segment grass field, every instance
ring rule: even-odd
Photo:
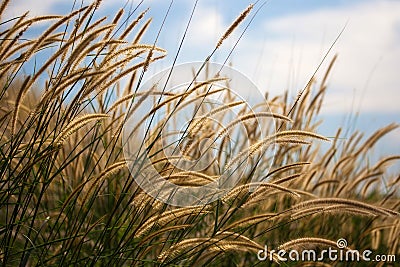
[[[334,67],[335,57],[319,81],[314,77],[296,101],[292,102],[287,95],[266,96],[255,106],[246,106],[229,93],[229,82],[222,77],[211,76],[205,81],[196,81],[196,74],[185,92],[178,93],[149,89],[140,91],[143,76],[149,65],[162,59],[168,53],[164,49],[141,41],[150,22],[145,10],[140,10],[128,21],[121,21],[123,9],[113,17],[94,20],[97,2],[63,16],[48,16],[29,18],[26,14],[12,20],[1,22],[4,30],[0,33],[0,135],[0,261],[3,266],[228,266],[278,265],[276,253],[272,261],[260,262],[256,255],[267,245],[269,249],[321,249],[337,246],[336,241],[341,238],[347,239],[349,249],[372,250],[375,254],[396,255],[400,261],[400,201],[399,197],[400,173],[389,176],[386,169],[400,160],[400,155],[389,155],[374,163],[366,160],[379,139],[399,127],[393,123],[367,137],[358,131],[343,141],[340,128],[335,136],[325,137],[317,133],[318,113],[323,103],[330,71]],[[134,176],[152,173],[146,170],[151,167],[158,177],[146,177],[156,185],[160,178],[183,188],[194,188],[217,182],[226,172],[230,175],[225,180],[231,187],[215,200],[200,205],[174,206],[149,196],[136,182]],[[185,136],[179,139],[177,145],[182,153],[177,157],[164,154],[163,136],[182,130],[171,122],[166,129],[165,123],[183,107],[196,107],[188,120]],[[124,124],[131,118],[150,133],[143,139],[134,139],[135,143],[147,152],[147,162],[141,157],[126,158],[126,144],[123,136]],[[205,155],[204,146],[216,151],[210,165],[200,169],[177,167],[173,160],[193,162]],[[284,262],[282,266],[348,266],[348,262],[332,261],[327,258],[320,262]],[[50,48],[55,51],[30,73],[24,73],[20,70],[40,53]],[[232,23],[215,47],[215,52],[252,10],[250,6]],[[23,35],[38,23],[45,23],[46,27],[35,39],[25,39]],[[150,127],[142,119],[158,113],[166,115]],[[220,107],[211,106],[209,101],[216,92],[224,99]],[[137,110],[149,99],[154,101],[147,114],[138,114]],[[236,113],[226,128],[217,123],[226,120],[233,109]],[[359,266],[385,266],[385,262],[363,262]],[[239,166],[243,159],[247,164],[239,174],[234,167]],[[240,142],[231,147],[230,135],[235,135]],[[163,190],[156,194],[174,195],[173,191]],[[4,12],[8,1],[2,1],[0,12]],[[329,143],[329,149],[321,150],[321,143]],[[215,91],[212,86],[219,83],[225,85]],[[202,142],[210,139],[219,140],[211,144]],[[268,152],[274,146],[274,158]],[[207,68],[207,59],[202,66]]]

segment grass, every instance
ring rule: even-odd
[[[372,249],[378,253],[399,255],[400,220],[398,191],[400,180],[396,175],[387,180],[387,194],[380,186],[388,166],[400,159],[400,155],[391,155],[370,166],[364,161],[378,140],[399,126],[392,123],[366,139],[357,131],[348,139],[342,142],[339,128],[335,137],[327,139],[317,133],[318,113],[322,105],[329,73],[334,63],[334,58],[320,83],[312,79],[294,107],[287,94],[265,99],[251,109],[229,93],[229,84],[222,77],[211,77],[205,82],[193,80],[184,93],[151,90],[140,91],[143,74],[149,65],[165,56],[166,51],[151,44],[141,44],[141,39],[149,24],[144,11],[128,21],[121,21],[122,9],[109,23],[107,19],[93,20],[98,2],[63,16],[49,16],[29,19],[26,14],[9,22],[2,22],[4,30],[0,35],[0,117],[1,131],[0,154],[0,262],[5,266],[154,266],[192,265],[229,266],[251,266],[259,263],[256,253],[267,245],[273,248],[303,247],[315,246],[319,248],[334,244],[339,237],[347,238],[352,249]],[[207,196],[200,196],[200,205],[185,207],[172,206],[150,196],[137,185],[131,175],[143,175],[156,185],[160,176],[174,184],[189,188],[217,183],[220,178],[231,187],[230,179],[234,179],[234,186],[213,202],[203,203]],[[133,139],[133,143],[143,148],[150,155],[147,161],[142,157],[134,157],[126,162],[124,131],[125,122],[136,116],[134,127],[149,131],[144,139]],[[177,139],[181,154],[165,155],[163,137],[181,133],[180,125],[171,123],[173,117],[188,106],[192,111],[184,137]],[[45,49],[53,49],[52,56],[30,73],[21,74],[21,69]],[[37,39],[27,41],[22,36],[36,24],[44,22],[48,27]],[[216,50],[251,10],[251,6],[238,17],[216,45]],[[185,166],[207,156],[211,159],[205,167],[198,169]],[[164,118],[153,120],[154,127],[144,127],[142,116],[152,117],[162,113]],[[137,113],[147,100],[154,104],[146,115]],[[238,114],[225,129],[218,123],[228,119],[232,110]],[[216,107],[210,104],[215,93],[223,97],[222,106]],[[330,141],[330,148],[322,152],[320,142]],[[241,142],[232,146],[230,141],[237,134]],[[346,263],[325,261],[335,267]],[[215,84],[225,84],[222,88],[213,89]],[[166,187],[162,194],[173,194]],[[246,168],[240,167],[243,160],[247,163]],[[215,140],[210,143],[201,143],[205,140]],[[268,151],[275,150],[274,158]],[[0,9],[4,11],[6,0]]]

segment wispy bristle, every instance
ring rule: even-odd
[[[218,48],[222,45],[223,41],[229,37],[229,36],[240,23],[245,19],[252,9],[254,5],[255,4],[250,4],[236,19],[230,26],[219,40],[217,44],[216,48]]]

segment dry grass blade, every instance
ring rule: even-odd
[[[292,240],[282,244],[277,248],[287,250],[291,248],[301,247],[318,246],[324,246],[337,247],[337,242],[333,241],[327,239],[311,237],[302,237],[304,238],[300,238]]]
[[[311,191],[315,191],[318,187],[320,187],[324,185],[334,184],[338,184],[341,182],[335,179],[325,179],[327,180],[322,180],[320,181],[316,184],[314,186]]]
[[[145,237],[140,241],[139,246],[143,245],[144,244],[149,240],[150,240],[155,237],[161,235],[165,233],[171,233],[169,232],[180,230],[193,226],[192,224],[181,224],[183,225],[178,225],[166,227],[156,231],[150,234]]]
[[[158,256],[159,261],[163,262],[170,258],[176,257],[183,252],[189,250],[192,252],[195,250],[204,249],[214,251],[225,251],[230,250],[248,252],[256,253],[264,248],[261,245],[255,242],[248,239],[240,240],[232,240],[220,239],[216,237],[214,238],[194,238],[185,240],[180,242],[175,245],[171,246],[168,250],[162,253]]]
[[[113,103],[114,104],[110,107],[108,111],[110,112],[117,108],[118,107],[123,103],[127,101],[132,100],[135,98],[133,97],[141,96],[146,94],[146,92],[141,92],[137,93],[132,93],[122,97]],[[151,92],[147,95],[152,95],[169,96],[174,96],[174,94],[173,93],[157,91],[152,90],[154,91],[149,91]]]
[[[103,32],[107,31],[109,29],[114,27],[116,25],[111,24],[110,25],[106,25],[98,28],[94,30],[88,34],[86,36],[74,49],[71,54],[68,58],[68,62],[67,62],[65,67],[67,68],[71,66],[73,62],[77,59],[82,52],[84,52],[86,47],[93,41]],[[92,47],[90,51],[94,51]],[[59,72],[64,73],[64,70]],[[75,64],[79,64],[79,62]]]
[[[274,213],[266,213],[262,214],[251,216],[248,217],[237,221],[225,227],[224,230],[225,231],[237,228],[241,228],[250,226],[251,225],[253,227],[261,222],[271,219],[276,219],[281,215]]]
[[[264,182],[255,182],[247,184],[241,185],[237,187],[232,190],[226,195],[223,198],[224,201],[229,201],[233,199],[233,198],[237,198],[241,193],[246,192],[253,191],[254,189],[252,188],[259,188],[249,196],[251,197],[255,197],[263,191],[263,190],[260,189],[266,189],[266,188],[279,190],[290,194],[295,197],[300,197],[297,193],[285,187],[276,184]]]
[[[11,0],[4,0],[0,7],[0,19],[1,17],[1,16],[6,8],[10,1]]]
[[[201,129],[203,125],[215,115],[226,110],[245,103],[246,102],[241,101],[238,101],[226,104],[225,104],[220,107],[216,108],[212,110],[206,114],[198,118],[193,118],[192,122],[188,131],[188,135],[193,137],[197,135]]]
[[[247,16],[250,12],[254,6],[253,4],[250,4],[235,20],[225,32],[219,40],[216,46],[216,48],[218,48],[222,45],[223,41],[229,37],[229,36],[234,30]]]
[[[235,126],[240,123],[243,123],[248,120],[254,119],[258,119],[264,117],[270,117],[276,119],[280,119],[288,122],[292,122],[292,120],[286,116],[274,113],[266,112],[259,112],[257,113],[253,113],[244,115],[232,121],[217,134],[217,137],[220,137],[224,135],[231,129]]]
[[[311,142],[303,140],[301,140],[294,138],[277,138],[277,139],[273,141],[277,144],[291,145],[289,144],[298,145],[310,145],[311,143]],[[257,149],[261,150],[262,148],[262,146]],[[271,144],[267,142],[266,145]],[[263,145],[264,147],[264,144]]]
[[[103,179],[109,177],[125,167],[126,167],[126,161],[124,160],[125,161],[117,162],[108,167],[100,173],[100,174],[96,180]]]
[[[290,164],[279,167],[269,172],[267,176],[265,178],[269,177],[273,175],[276,175],[282,172],[291,170],[292,169],[299,168],[308,165],[312,164],[309,162],[298,162],[296,163]]]
[[[189,91],[191,92],[182,93],[174,95],[157,105],[138,122],[132,132],[134,132],[153,114],[159,109],[171,102],[180,98],[185,99],[189,94],[193,92],[193,90]],[[172,114],[189,102],[197,100],[206,96],[208,96],[222,91],[225,89],[217,89],[212,91],[201,94],[192,99],[185,102],[182,102],[182,104],[178,106],[175,106],[175,110],[172,111],[165,116],[165,119],[160,121],[159,125],[162,125],[158,128],[163,128],[167,118],[169,118],[171,114]],[[148,95],[142,97],[138,102],[139,104],[140,102],[145,100],[150,93],[150,90],[148,94]],[[131,111],[130,114],[132,113]]]
[[[120,37],[122,39],[124,39],[132,30],[143,18],[148,11],[149,9],[148,7],[147,9],[140,13],[138,17],[126,28]],[[135,41],[132,43],[136,43],[138,42],[140,38],[138,39],[135,38]],[[144,34],[145,30],[145,28],[143,31]]]
[[[288,131],[280,131],[274,135],[276,138],[281,137],[285,137],[287,136],[299,138],[313,138],[322,140],[326,141],[330,141],[331,140],[323,136],[312,132],[299,130],[290,130]]]
[[[88,7],[84,7],[80,9],[72,12],[68,15],[65,16],[58,21],[52,25],[38,38],[36,43],[31,47],[25,56],[25,60],[26,60],[32,56],[35,52],[52,32],[62,25],[67,21],[76,15],[80,13],[86,9]]]
[[[163,177],[163,179],[172,179],[183,178],[190,179],[196,177],[196,178],[200,178],[205,181],[212,182],[216,181],[215,180],[214,177],[212,177],[206,174],[200,172],[194,171],[182,171],[184,172],[180,172],[176,173]]]
[[[275,184],[280,184],[291,181],[298,178],[304,174],[302,173],[298,173],[290,175],[289,175],[273,181],[272,183]]]
[[[54,91],[50,90],[47,91],[43,94],[41,99],[38,105],[37,104],[37,109],[38,109],[45,105],[46,101],[50,99],[55,99],[62,94],[65,90],[67,88],[72,85],[76,84],[78,80],[85,79],[92,77],[97,77],[102,74],[104,74],[103,70],[91,72],[87,72],[85,69],[83,72],[78,72],[77,71],[76,76],[72,75],[67,79],[58,85],[56,89]]]
[[[233,238],[235,240],[240,240],[240,241],[252,243],[255,246],[260,246],[258,243],[243,235],[235,232],[225,231],[220,231],[216,233],[217,238],[218,237],[221,237],[221,239],[229,238]]]
[[[198,95],[197,96],[190,99],[184,99],[186,100],[179,105],[180,106],[175,106],[175,108],[166,116],[167,118],[171,116],[178,111],[183,109],[183,108],[198,102],[199,100],[204,99],[218,93],[222,92],[226,90],[226,88],[220,88],[218,89],[217,89],[205,92]]]
[[[67,138],[76,131],[81,128],[85,125],[92,121],[97,120],[101,120],[109,117],[109,115],[105,114],[89,114],[76,118],[67,125],[60,133],[53,142],[58,146],[62,145]]]
[[[218,251],[225,252],[229,251],[242,252],[247,252],[256,253],[264,248],[262,246],[258,244],[254,244],[254,242],[241,241],[231,240],[222,240],[217,243],[213,244],[208,248],[206,249],[213,251]]]
[[[359,148],[359,150],[355,152],[355,155],[357,155],[364,151],[365,151],[373,147],[376,142],[383,136],[399,127],[399,125],[395,123],[393,123],[377,131],[369,138],[364,142],[364,145]]]
[[[180,252],[185,250],[189,248],[199,246],[199,244],[204,244],[210,240],[212,240],[208,238],[193,238],[189,239],[186,239],[172,246],[167,250],[163,252],[158,256],[158,260],[162,262],[167,260],[169,258],[179,255]]]
[[[27,11],[26,13],[22,15],[18,21],[9,29],[3,31],[0,35],[4,35],[4,39],[9,39],[13,34],[22,29],[26,27],[29,27],[35,23],[44,21],[49,20],[59,19],[63,17],[61,16],[55,15],[41,16],[35,17],[31,19],[25,19],[28,13]],[[33,40],[34,42],[37,40]]]
[[[372,213],[376,215],[387,216],[399,216],[400,214],[398,212],[394,211],[381,207],[379,207],[358,201],[346,199],[336,198],[321,198],[319,199],[315,199],[302,202],[292,207],[293,210],[295,210],[313,207],[321,207],[327,205],[343,205],[349,207],[357,208],[364,211]]]
[[[26,77],[24,81],[18,94],[15,102],[15,106],[12,121],[12,127],[11,134],[14,135],[15,133],[16,125],[20,107],[21,103],[23,100],[25,95],[28,88],[27,85],[30,80],[31,77],[29,76],[27,77]]]
[[[278,144],[293,144],[306,145],[310,144],[310,142],[290,137],[289,134],[285,134],[279,135],[279,133],[274,135],[269,136],[262,140],[250,146],[250,147],[239,153],[226,165],[225,170],[228,170],[233,167],[233,165],[244,159],[249,158],[255,154],[261,151],[266,147],[270,145],[275,143]],[[312,134],[308,135],[306,134],[302,136],[309,136],[316,137]],[[300,135],[295,135],[293,136],[297,137]],[[318,136],[320,135],[315,135]]]
[[[210,212],[208,211],[207,211],[205,207],[186,207],[184,208],[180,208],[169,211],[164,212],[160,214],[157,214],[151,217],[144,222],[143,225],[138,228],[136,232],[136,236],[138,237],[142,236],[148,232],[155,224],[161,225],[161,226],[166,224],[177,219],[187,216],[195,215],[196,216]]]
[[[11,47],[8,52],[1,53],[1,57],[5,60],[17,54],[20,50],[23,54],[23,49],[29,47],[34,44],[35,40],[29,40],[31,41],[26,41],[22,43],[17,44]],[[62,33],[57,33],[48,37],[41,48],[38,49],[40,49],[43,47],[47,47],[55,43],[60,43],[62,40]],[[7,64],[11,65],[16,63],[16,60],[12,59],[11,60],[0,64],[0,68],[6,65]]]
[[[182,101],[186,98],[191,94],[193,93],[198,89],[206,85],[208,85],[218,81],[223,81],[227,79],[225,78],[213,78],[215,79],[210,79],[195,85],[191,88],[187,88],[189,89],[182,93],[181,93],[169,98],[158,104],[148,113],[151,114],[152,114],[158,110],[162,107],[171,102],[178,99],[181,101]],[[198,98],[199,98],[199,96],[195,97]]]
[[[378,170],[385,166],[387,164],[391,163],[391,162],[396,160],[400,160],[400,156],[395,155],[397,156],[392,156],[384,158],[377,163],[372,169],[374,170]]]
[[[127,75],[134,72],[138,69],[142,68],[143,67],[148,63],[145,62],[140,62],[122,71],[105,83],[102,82],[110,77],[104,76],[104,80],[100,81],[99,82],[98,80],[96,84],[91,86],[88,90],[83,93],[81,99],[85,99],[87,97],[95,90],[98,95],[100,95],[103,91],[108,89],[109,87],[117,82]],[[158,57],[151,58],[149,62],[153,62],[162,58],[166,56],[165,54]],[[100,88],[97,87],[101,84]]]
[[[100,67],[102,67],[106,65],[112,61],[114,59],[122,55],[123,56],[131,55],[134,51],[141,50],[143,50],[139,53],[134,55],[134,57],[137,56],[147,50],[152,50],[166,54],[167,52],[166,50],[159,47],[154,46],[146,44],[134,44],[123,48],[121,48],[111,54],[110,52],[108,53],[106,58],[102,61],[102,63]],[[110,41],[106,41],[105,44],[106,44]]]
[[[321,213],[325,213],[348,214],[358,216],[375,216],[377,215],[372,212],[368,211],[359,209],[359,208],[350,207],[346,205],[330,205],[332,206],[328,206],[320,207],[322,206],[311,207],[307,209],[303,209],[297,212],[295,212],[291,215],[291,219],[293,220],[297,220],[301,218],[306,218],[312,215],[320,214]]]
[[[7,55],[9,54],[12,47],[16,47],[15,46],[19,40],[23,35],[25,31],[29,28],[30,25],[28,25],[24,28],[22,28],[20,32],[10,41],[9,41],[7,45],[3,47],[3,43],[1,43],[0,50],[0,60],[7,59]]]
[[[290,216],[291,220],[297,220],[301,218],[308,218],[308,216],[320,213],[325,211],[327,209],[323,207],[311,207],[311,208],[300,210],[302,211],[296,212],[295,212]]]

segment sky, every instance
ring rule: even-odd
[[[400,78],[398,70],[400,62],[400,0],[354,0],[350,1],[338,0],[271,0],[264,2],[258,1],[250,15],[223,44],[211,60],[220,63],[224,62],[247,25],[251,21],[243,36],[227,60],[232,66],[252,80],[261,91],[267,91],[272,95],[278,95],[288,90],[293,101],[298,93],[306,85],[334,41],[343,29],[342,33],[316,75],[317,81],[321,80],[328,64],[335,54],[339,56],[328,80],[328,90],[321,113],[325,120],[320,129],[321,133],[332,136],[339,126],[355,128],[370,134],[375,130],[392,122],[400,123]],[[153,19],[144,40],[149,43],[153,42],[169,6],[170,10],[157,44],[168,51],[168,57],[153,65],[152,71],[156,72],[170,66],[175,56],[191,13],[195,5],[195,0],[177,0],[173,1],[155,0],[134,1],[130,0],[103,0],[98,13],[112,17],[119,8],[124,7],[128,12],[130,7],[134,8],[140,3],[138,13],[150,7],[147,17]],[[245,0],[240,1],[224,0],[199,0],[181,50],[177,59],[178,63],[202,61],[210,54],[220,37],[240,13],[252,2]],[[73,0],[44,0],[38,1],[12,0],[6,15],[12,17],[29,10],[31,16],[53,13],[64,14],[71,9]],[[400,129],[387,136],[375,153],[400,153]],[[350,114],[358,114],[358,120],[345,124]]]

